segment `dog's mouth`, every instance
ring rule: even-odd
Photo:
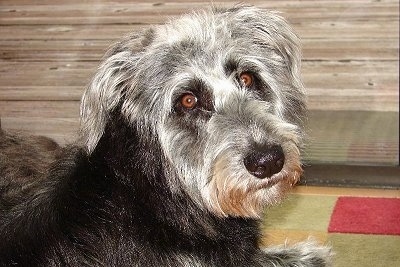
[[[273,186],[281,182],[285,182],[290,184],[289,185],[293,187],[300,179],[301,173],[302,175],[302,169],[300,168],[298,168],[294,170],[294,169],[288,170],[290,169],[283,169],[278,173],[275,174],[270,177],[264,179],[258,184],[257,188],[259,189],[268,188]]]

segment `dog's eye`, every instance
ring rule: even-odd
[[[253,75],[251,73],[247,72],[244,72],[240,74],[240,80],[243,85],[247,87],[251,87],[253,83],[254,79]]]
[[[180,99],[180,104],[181,104],[183,108],[188,109],[192,109],[196,107],[197,103],[197,97],[192,94],[188,93],[186,94],[184,94]]]

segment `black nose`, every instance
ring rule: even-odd
[[[244,164],[249,173],[253,175],[258,178],[263,178],[270,177],[274,174],[279,173],[282,169],[284,164],[284,160],[285,160],[283,151],[280,146],[273,146],[261,151],[257,151],[253,152],[244,158]]]

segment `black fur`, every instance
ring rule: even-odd
[[[140,138],[138,132],[127,126],[123,119],[118,119],[107,126],[106,133],[100,141],[95,151],[89,156],[79,147],[67,147],[52,166],[45,179],[32,190],[21,196],[17,203],[9,206],[3,198],[0,204],[0,266],[179,266],[178,259],[181,255],[193,257],[198,261],[210,266],[256,266],[254,255],[258,255],[258,223],[252,219],[229,218],[219,218],[204,210],[199,209],[183,191],[171,192],[166,180],[169,175],[167,166],[162,166],[163,160],[153,137]],[[0,182],[2,194],[7,193],[7,185]],[[5,174],[1,173],[2,180]]]

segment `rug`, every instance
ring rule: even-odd
[[[333,267],[363,267],[400,266],[400,235],[397,231],[399,224],[399,198],[367,198],[320,195],[314,195],[292,194],[278,206],[270,207],[266,211],[262,244],[266,246],[286,243],[291,244],[305,240],[311,236],[320,243],[330,245],[335,254]]]
[[[392,198],[377,198],[355,197],[339,197],[337,201],[331,217],[328,229],[328,233],[347,233],[370,234],[393,235],[400,235],[400,199]]]

